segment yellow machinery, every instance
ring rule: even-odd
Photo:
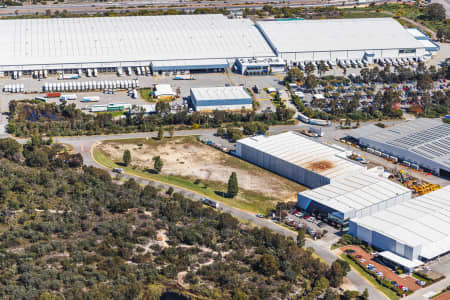
[[[403,170],[399,171],[400,180],[406,187],[412,190],[416,193],[420,195],[423,195],[436,190],[440,189],[442,187],[438,184],[434,184],[421,180],[420,182],[415,178],[409,175],[409,173]]]

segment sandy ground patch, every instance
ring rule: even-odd
[[[192,137],[189,138],[180,138],[166,139],[163,143],[153,142],[141,144],[135,141],[128,143],[122,141],[118,143],[114,142],[104,142],[97,147],[107,154],[115,161],[122,161],[123,152],[128,149],[131,153],[132,159],[131,165],[143,169],[153,169],[153,157],[159,155],[164,163],[162,174],[178,175],[180,176],[204,180],[227,183],[229,177],[232,172],[236,172],[240,188],[247,190],[253,191],[287,201],[296,201],[296,193],[306,188],[298,184],[227,154],[195,141]]]
[[[356,286],[346,277],[344,277],[343,282],[340,287],[341,288],[344,290],[358,290]]]

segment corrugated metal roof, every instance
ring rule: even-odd
[[[345,152],[334,147],[309,139],[298,133],[291,131],[271,136],[261,136],[251,137],[239,140],[238,143],[244,144],[278,158],[295,165],[315,172],[329,178],[333,178],[365,170],[366,168],[345,158]]]
[[[364,19],[338,19],[316,20],[271,21],[265,21],[257,22],[257,24],[267,38],[280,53],[287,52],[335,51],[342,50],[362,50],[385,49],[408,48],[423,48],[424,46],[417,40],[397,22],[391,18],[368,18]]]
[[[405,149],[428,159],[436,161],[450,167],[450,124],[443,123],[441,119],[432,119],[421,118],[406,122],[390,127],[383,129],[373,125],[366,126],[352,131],[349,135],[358,139],[363,138],[377,142],[387,144],[399,148]]]
[[[160,68],[161,67],[172,67],[193,66],[205,66],[216,65],[228,65],[228,63],[226,59],[196,59],[194,60],[174,60],[160,61],[156,61],[152,63],[152,67]]]
[[[417,267],[423,264],[423,262],[418,260],[410,260],[400,256],[392,252],[388,251],[382,251],[384,252],[380,252],[379,255],[390,260],[391,261],[399,264],[402,266],[408,267],[408,268],[412,269]]]
[[[222,100],[245,99],[251,99],[251,97],[244,87],[240,86],[231,86],[227,87],[218,87],[196,88],[191,88],[191,92],[194,96],[197,101],[204,101],[215,100],[219,99]]]
[[[376,172],[371,170],[351,175],[341,177],[334,180],[329,184],[315,189],[302,192],[300,194],[328,207],[340,212],[345,213],[366,208],[389,199],[401,194],[410,193],[410,190],[402,186],[380,176]]]
[[[159,84],[155,86],[155,96],[174,96],[176,95],[171,86],[169,85],[171,84]]]
[[[428,38],[423,32],[416,28],[407,28],[406,30],[413,36],[416,38]]]
[[[120,17],[31,19],[0,20],[0,66],[14,65],[88,63],[140,61],[231,58],[262,56],[275,56],[272,50],[251,20],[245,19],[229,19],[222,15],[177,15],[175,16],[142,16]]]
[[[426,258],[431,259],[443,253],[450,251],[450,185],[439,190],[401,203],[369,216],[355,219],[352,221],[364,227],[390,237],[405,244],[413,246],[422,245],[421,256]]]

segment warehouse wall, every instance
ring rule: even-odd
[[[356,210],[345,214],[345,218],[354,218],[367,216],[372,215],[380,211],[398,204],[408,200],[411,199],[412,193],[411,191],[407,191],[402,194],[397,195],[389,199],[382,202],[377,203],[371,206],[364,208],[360,210]]]
[[[238,111],[244,109],[248,110],[252,110],[253,107],[252,104],[241,104],[237,105],[227,105],[207,106],[199,106],[201,105],[195,106],[195,111],[200,111],[211,112],[216,110],[227,111]]]
[[[330,179],[326,177],[288,162],[266,153],[257,149],[237,142],[236,154],[243,159],[294,181],[311,188],[319,187],[330,183]]]
[[[351,219],[349,227],[349,233],[354,236],[380,249],[390,251],[411,260],[418,259],[421,249],[421,245],[415,246],[408,245],[401,242],[376,231],[371,230],[360,225]]]
[[[423,56],[427,51],[423,48],[419,48],[421,49],[416,49],[416,53],[412,53],[400,54],[398,49],[394,49],[374,50],[370,49],[362,50],[350,50],[328,51],[314,52],[280,53],[282,59],[288,62],[310,61],[325,60],[348,59],[363,59],[366,52],[374,53],[374,58],[386,57],[393,58],[401,56],[404,57],[408,57]]]

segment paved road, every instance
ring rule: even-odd
[[[91,155],[91,147],[96,143],[104,140],[113,139],[141,138],[148,137],[153,137],[157,133],[134,133],[134,134],[102,136],[74,137],[64,137],[54,138],[55,142],[65,143],[73,146],[76,151],[82,154],[85,164],[105,169],[94,161]],[[294,239],[298,236],[295,232],[280,226],[269,220],[258,218],[253,214],[221,203],[221,209],[226,212],[242,220],[247,221],[262,227],[266,227],[275,232]],[[352,270],[347,277],[361,293],[366,287],[369,291],[370,299],[381,300],[387,298],[373,287],[364,279]],[[319,241],[306,240],[306,247],[311,247],[322,258],[329,263],[333,262],[337,257],[334,253],[330,251],[328,244],[323,244]],[[182,192],[185,196],[197,201],[202,199],[203,196],[194,192],[164,183],[152,182],[159,188],[166,190],[170,187],[173,187],[175,192]],[[200,135],[213,135],[216,129],[205,129],[203,130],[195,130],[179,131],[174,133],[175,136],[191,135],[195,134]],[[278,126],[271,129],[272,133],[276,133],[297,127],[295,126]],[[124,174],[124,178],[134,178],[139,182],[145,184],[150,184],[148,180],[126,174]]]
[[[70,13],[77,14],[95,14],[105,12],[119,12],[125,9],[129,11],[169,9],[189,11],[200,8],[225,8],[231,11],[239,11],[245,8],[262,9],[264,5],[269,4],[274,7],[307,7],[345,6],[352,6],[361,4],[357,1],[313,1],[307,0],[299,1],[269,0],[257,0],[217,1],[201,1],[197,2],[189,1],[159,0],[161,1],[121,2],[92,3],[92,2],[72,4],[59,4],[12,6],[5,8],[0,8],[0,16],[10,16],[33,15],[37,13],[45,14],[47,10],[54,11],[61,11],[65,10]],[[385,2],[385,0],[373,0],[379,3]]]
[[[420,300],[429,299],[423,295],[430,293],[436,294],[450,285],[450,254],[449,254],[434,262],[428,266],[434,271],[440,273],[446,276],[446,278],[432,285],[417,291],[406,299],[411,300]]]

